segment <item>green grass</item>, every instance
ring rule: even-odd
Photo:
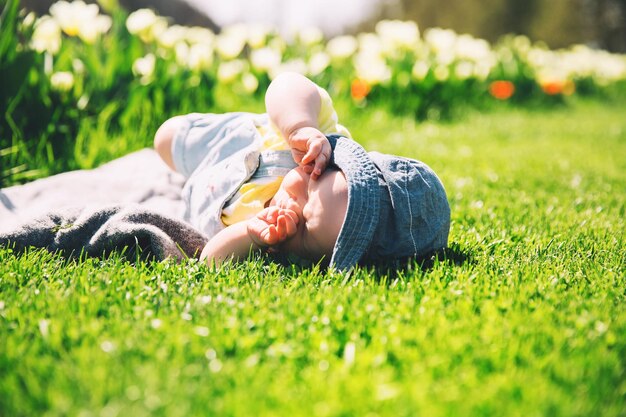
[[[0,416],[191,416],[196,415],[439,416],[626,416],[626,222],[626,120],[623,105],[576,101],[571,107],[548,110],[503,109],[486,114],[472,113],[453,123],[420,123],[373,109],[347,114],[341,119],[368,148],[416,157],[428,163],[439,174],[447,188],[452,209],[451,256],[424,269],[414,265],[389,275],[381,271],[359,270],[349,277],[258,262],[212,270],[195,262],[130,263],[115,256],[105,260],[67,261],[37,250],[19,256],[0,248]]]

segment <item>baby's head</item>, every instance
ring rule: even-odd
[[[330,166],[319,179],[313,181],[300,167],[289,172],[271,203],[295,210],[299,217],[298,232],[282,244],[281,250],[305,258],[317,261],[323,258],[329,261],[331,266],[341,270],[347,270],[358,264],[366,264],[405,258],[413,256],[423,256],[446,247],[450,224],[450,210],[444,188],[436,174],[425,164],[416,160],[373,152],[367,153],[356,141],[332,134],[329,138],[333,151]]]

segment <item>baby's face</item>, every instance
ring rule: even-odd
[[[328,169],[316,180],[311,180],[309,174],[299,167],[290,171],[284,178],[278,191],[269,204],[293,210],[298,216],[299,220],[296,234],[281,244],[280,249],[306,259],[317,261],[324,257],[326,261],[330,261],[331,255],[346,214],[348,195],[346,179],[341,171]]]

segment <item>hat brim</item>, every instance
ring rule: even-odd
[[[348,200],[346,214],[331,257],[330,266],[341,271],[346,271],[357,265],[372,242],[373,236],[378,224],[380,209],[380,192],[377,168],[363,147],[353,140],[338,135],[330,135],[328,138],[333,148],[333,162],[343,173],[346,179],[348,187]]]

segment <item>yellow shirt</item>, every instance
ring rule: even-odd
[[[270,200],[278,190],[283,179],[282,175],[251,180],[242,185],[239,190],[226,204],[222,211],[222,222],[228,226],[251,218],[263,209],[266,202]],[[331,134],[338,134],[351,138],[349,131],[343,126],[339,124],[337,114],[333,106],[332,100],[325,88],[317,87],[321,100],[321,105],[318,118],[318,129],[326,135]],[[288,143],[276,129],[270,124],[257,126],[258,131],[264,140],[261,150],[289,150]]]

